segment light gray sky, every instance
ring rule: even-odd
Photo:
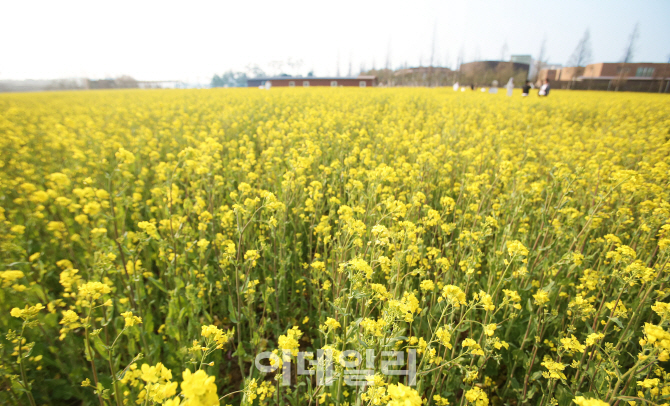
[[[250,64],[257,64],[268,73],[304,74],[313,69],[316,75],[336,75],[338,55],[341,75],[348,74],[350,60],[355,74],[363,64],[367,68],[384,66],[389,48],[393,66],[428,64],[434,32],[436,63],[453,67],[462,49],[465,60],[498,59],[506,42],[509,54],[530,54],[536,57],[544,36],[549,62],[566,64],[585,30],[590,28],[593,62],[615,62],[621,59],[628,38],[636,22],[641,23],[634,61],[667,62],[670,56],[670,0],[619,0],[597,1],[581,0],[540,0],[385,1],[202,1],[192,0],[179,3],[166,1],[4,1],[0,2],[0,79],[44,79],[74,77],[104,78],[127,74],[141,80],[179,80],[208,83],[214,73],[222,73],[228,69],[243,70]],[[285,61],[303,61],[301,68],[280,67],[272,61]]]

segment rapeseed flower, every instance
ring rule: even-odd
[[[390,384],[387,389],[389,398],[388,406],[419,406],[422,404],[422,400],[417,391],[410,387],[406,386],[401,383],[396,384],[398,385]]]
[[[185,400],[181,405],[194,406],[212,406],[219,405],[219,401],[217,393],[217,389],[214,376],[208,376],[205,371],[199,370],[193,373],[188,369],[183,372],[183,380],[180,386]]]
[[[0,95],[0,258],[6,333],[5,359],[13,360],[11,385],[0,393],[0,403],[30,403],[29,395],[46,404],[65,389],[72,401],[117,404],[211,405],[249,403],[274,405],[278,398],[304,404],[449,404],[443,393],[467,404],[556,404],[567,393],[589,393],[589,398],[575,397],[575,404],[603,404],[599,399],[661,403],[660,396],[670,396],[670,376],[661,368],[670,357],[667,261],[670,250],[670,168],[667,132],[670,109],[663,95],[556,91],[550,99],[510,98],[441,89],[306,89],[234,89],[155,91],[63,92]],[[367,358],[369,349],[377,358],[382,351],[403,351],[403,369],[416,357],[418,386],[406,387],[380,373],[380,362]],[[332,387],[324,391],[307,383],[315,377],[291,374],[291,386],[278,385],[286,363],[301,350],[327,352],[306,365]],[[363,394],[349,388],[347,370],[338,360],[351,349],[365,355],[359,372],[371,377]],[[270,366],[283,369],[269,376],[256,373],[254,356],[267,350]],[[73,370],[86,391],[55,387],[73,382]],[[220,394],[211,374],[215,370],[223,378]],[[184,371],[183,382],[171,378],[171,370]],[[334,373],[318,375],[330,364]]]

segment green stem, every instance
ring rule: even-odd
[[[23,335],[25,328],[25,321],[24,323],[18,341],[19,362],[22,380],[21,384],[26,391],[30,402],[31,406],[36,406],[36,404],[30,389],[26,376],[25,367],[24,367],[22,351],[22,345]]]
[[[96,392],[98,392],[98,382],[99,384],[96,367],[94,359],[94,355],[92,349],[90,345],[89,330],[89,322],[91,317],[92,309],[92,303],[88,313],[87,320],[85,326],[85,339],[86,341],[85,345],[91,364],[94,380],[96,388]],[[97,394],[99,400],[100,406],[104,406],[104,403],[100,393]]]

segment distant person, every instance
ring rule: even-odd
[[[457,82],[453,84],[453,89],[454,91],[458,91],[459,89],[459,83]]]
[[[531,88],[531,86],[530,81],[526,80],[525,83],[525,84],[522,89],[522,96],[524,96],[524,97],[529,95],[529,91]]]
[[[545,97],[549,95],[550,89],[550,85],[548,79],[545,79],[545,80],[540,89],[538,93],[539,96],[543,96]]]
[[[507,96],[509,96],[511,97],[513,93],[514,85],[513,79],[514,78],[510,77],[506,86],[507,90]]]
[[[498,82],[497,80],[493,80],[492,85],[489,89],[489,93],[492,94],[497,94],[498,92]]]
[[[475,89],[475,88],[474,84],[471,84],[470,87],[473,92]]]

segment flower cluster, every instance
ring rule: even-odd
[[[664,95],[558,91],[549,98],[514,98],[444,89],[274,89],[267,91],[245,89],[0,94],[0,300],[4,341],[0,347],[3,383],[0,404],[67,404],[202,406],[221,404],[369,405],[608,404],[663,404],[670,395],[670,271],[670,144],[668,140],[670,105]]]

